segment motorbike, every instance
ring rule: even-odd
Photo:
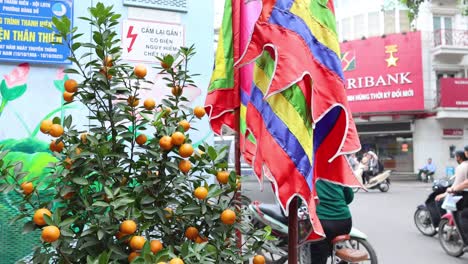
[[[377,188],[382,192],[388,192],[390,187],[390,182],[391,170],[385,170],[381,172],[375,176],[371,177],[367,183],[363,185],[362,178],[362,174],[363,174],[366,167],[367,166],[361,163],[360,163],[358,168],[354,172],[356,177],[365,189],[377,189]],[[355,192],[359,191],[360,187],[357,187],[353,188],[354,193]]]
[[[287,263],[288,257],[288,219],[283,213],[279,205],[273,204],[264,204],[257,202],[253,202],[247,208],[251,212],[252,222],[256,227],[261,228],[268,226],[272,227],[272,232],[278,239],[277,244],[273,246],[266,244],[262,250],[261,254],[265,256],[267,263],[272,264],[278,264]],[[329,258],[330,263],[364,263],[377,264],[378,262],[376,253],[371,244],[368,242],[367,237],[364,233],[353,227],[350,234],[338,237],[333,240],[333,250],[332,254]],[[298,211],[298,215],[299,237],[303,239],[309,234],[311,227],[307,209],[303,204]],[[308,249],[311,244],[302,244],[299,249],[298,256],[300,264],[305,264],[310,263],[311,255]]]
[[[435,180],[432,185],[432,191],[426,199],[424,204],[418,205],[416,210],[414,214],[414,222],[418,230],[424,235],[429,236],[433,236],[436,234],[443,215],[446,214],[446,210],[441,207],[443,201],[435,201],[436,196],[445,192],[447,188],[451,186],[453,182],[453,178],[448,180]]]
[[[454,257],[460,257],[465,253],[464,248],[468,245],[465,245],[462,239],[460,232],[460,228],[454,218],[457,217],[457,212],[449,212],[443,215],[438,228],[438,234],[439,241],[442,247],[447,254]]]

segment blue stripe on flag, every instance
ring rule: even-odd
[[[253,84],[253,86],[250,103],[254,106],[261,115],[263,119],[267,129],[280,147],[286,152],[296,166],[297,170],[302,174],[309,186],[310,190],[312,190],[312,181],[313,173],[311,164],[304,150],[296,137],[292,134],[284,123],[273,111],[267,102],[263,100],[264,96],[260,89]]]
[[[328,135],[335,125],[338,119],[338,118],[342,112],[342,108],[337,106],[333,108],[318,122],[316,124],[314,131],[313,143],[314,147],[313,148],[315,153],[316,151],[321,145],[324,140]]]
[[[345,79],[344,78],[341,61],[337,55],[337,54],[321,43],[314,37],[307,25],[302,19],[293,14],[288,11],[284,11],[274,7],[269,20],[270,23],[281,26],[285,28],[294,32],[303,38],[310,50],[312,54],[320,63],[324,65],[329,69],[335,72],[341,79]]]

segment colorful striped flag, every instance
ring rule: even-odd
[[[318,178],[350,186],[360,186],[343,155],[358,151],[360,147],[358,136],[346,98],[338,39],[336,33],[333,0],[267,0],[259,1],[227,0],[214,71],[206,103],[212,129],[220,134],[223,124],[236,130],[239,121],[239,127],[241,150],[244,158],[253,168],[260,181],[266,176],[274,183],[274,190],[283,209],[287,212],[289,203],[294,196],[299,196],[307,203],[314,229],[309,238],[311,241],[325,235],[315,213],[316,192],[314,186]],[[240,110],[240,120],[235,120],[234,112]]]

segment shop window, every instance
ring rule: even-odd
[[[354,39],[357,39],[362,37],[363,36],[367,36],[367,33],[365,29],[365,17],[362,13],[361,15],[354,16]]]
[[[362,146],[362,150],[358,154],[358,158],[362,157],[363,153],[369,151],[375,152],[384,166],[384,169],[387,169],[398,172],[413,172],[413,140],[411,134],[377,133],[379,134],[364,135],[360,135],[360,138]]]
[[[157,9],[173,11],[182,12],[186,12],[188,11],[187,6],[187,0],[123,0],[123,4],[129,6],[135,6],[140,7]]]
[[[433,20],[434,40],[436,46],[443,45],[453,45],[453,34],[454,32],[452,28],[452,17],[448,16],[440,16],[434,15]]]
[[[343,40],[352,40],[353,38],[352,30],[353,32],[352,19],[350,18],[344,18],[342,21],[342,32]]]
[[[396,29],[395,31],[395,10],[384,11],[384,33],[386,34],[390,34],[395,33]]]
[[[400,32],[409,32],[410,30],[410,22],[408,16],[408,11],[406,10],[401,10],[400,9],[399,14]]]
[[[368,35],[369,37],[373,36],[377,36],[381,35],[380,28],[380,13],[378,12],[373,12],[368,14]]]

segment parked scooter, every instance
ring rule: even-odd
[[[375,176],[371,177],[367,183],[362,186],[366,189],[374,189],[378,188],[381,192],[388,192],[390,187],[390,182],[391,170],[385,170]],[[362,182],[362,176],[367,166],[362,161],[354,172],[356,177],[362,185]],[[354,193],[355,192],[359,191],[360,188],[353,188]]]
[[[414,214],[414,220],[415,224],[418,229],[423,235],[430,236],[434,236],[437,232],[438,227],[442,217],[446,212],[441,206],[444,201],[434,201],[436,196],[445,192],[447,188],[453,184],[453,178],[448,180],[436,180],[433,182],[432,189],[433,190],[426,200],[425,203],[418,206]]]
[[[468,246],[465,245],[462,239],[460,232],[460,228],[457,224],[453,217],[457,217],[457,212],[448,212],[447,214],[443,215],[439,225],[438,235],[439,241],[442,247],[446,253],[450,255],[456,257],[461,257],[464,253],[464,247]]]
[[[262,204],[258,202],[253,202],[247,207],[251,212],[253,219],[249,219],[259,228],[267,226],[271,226],[273,234],[278,238],[278,244],[274,247],[264,246],[262,254],[266,257],[267,263],[274,264],[279,264],[286,263],[288,259],[288,219],[283,213],[279,205],[273,204]],[[349,235],[339,236],[333,240],[334,248],[332,255],[330,258],[331,263],[365,263],[378,264],[377,256],[374,249],[368,241],[365,234],[353,227]],[[310,222],[306,206],[301,206],[298,211],[299,225],[299,237],[303,239],[307,236],[310,231]],[[304,244],[299,249],[299,263],[303,264],[310,263],[311,256],[307,246],[311,244]]]

